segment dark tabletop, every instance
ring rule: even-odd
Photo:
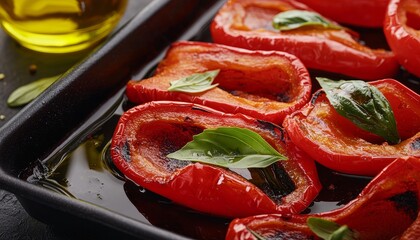
[[[20,108],[11,108],[7,106],[7,99],[11,92],[20,86],[42,78],[54,76],[62,74],[90,53],[92,49],[76,53],[66,54],[48,54],[31,51],[20,46],[0,29],[0,73],[4,74],[5,78],[0,81],[0,128],[22,109]],[[83,239],[85,236],[76,235],[70,232],[52,227],[38,221],[27,214],[19,202],[13,194],[1,189],[0,184],[0,239],[4,240],[13,239],[45,239],[49,240],[56,239]],[[128,6],[124,16],[117,28],[120,28],[126,22],[152,1],[150,0],[146,1],[140,0],[129,0]],[[34,66],[36,66],[36,70],[34,72]]]

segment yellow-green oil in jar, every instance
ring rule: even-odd
[[[79,51],[95,45],[112,31],[120,19],[123,14],[128,0],[0,0],[0,13],[1,25],[6,32],[23,46],[37,51],[55,53],[61,53]]]

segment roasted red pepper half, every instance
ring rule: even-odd
[[[420,203],[420,159],[413,157],[400,158],[396,160],[388,166],[366,186],[358,197],[348,204],[341,208],[328,212],[304,215],[296,215],[278,214],[254,216],[242,219],[236,219],[230,224],[226,239],[233,240],[240,239],[242,240],[261,239],[254,236],[257,234],[267,239],[320,239],[309,228],[306,224],[308,217],[316,217],[332,221],[342,225],[346,225],[351,229],[357,231],[360,239],[420,239],[420,233],[419,229],[420,219],[419,213]]]
[[[295,57],[286,53],[278,52],[252,51],[215,44],[199,42],[179,42],[172,45],[163,61],[159,65],[153,77],[140,81],[129,81],[126,93],[130,101],[137,103],[143,103],[151,101],[164,100],[192,102],[207,106],[227,113],[242,113],[260,119],[280,124],[286,115],[298,109],[308,102],[311,94],[311,80],[305,66]],[[193,74],[220,69],[220,71],[213,83],[220,84],[215,88],[199,93],[189,93],[169,91],[170,82]]]
[[[261,0],[257,1],[247,0],[229,0],[221,9],[215,17],[211,26],[211,32],[214,42],[223,44],[250,49],[273,50],[288,52],[296,56],[309,68],[322,70],[342,74],[367,80],[379,79],[393,76],[398,71],[398,64],[392,52],[380,49],[374,50],[359,43],[348,29],[331,29],[316,27],[306,27],[285,31],[280,31],[273,28],[272,19],[278,13],[293,9],[310,10],[306,5],[290,0]]]
[[[388,7],[384,25],[384,30],[386,38],[390,47],[395,54],[400,64],[410,72],[420,78],[420,1],[416,0],[391,0]]]
[[[381,91],[387,99],[394,113],[398,132],[402,140],[399,144],[390,145],[378,137],[365,131],[360,129],[347,119],[338,114],[329,102],[324,92],[321,90],[315,93],[310,103],[298,111],[288,116],[285,120],[283,124],[292,141],[320,163],[329,168],[337,171],[351,174],[368,175],[372,176],[378,173],[387,165],[397,158],[405,156],[420,156],[420,96],[408,88],[397,81],[392,79],[386,79],[369,82]]]
[[[351,1],[345,0],[298,0],[323,15],[336,21],[340,23],[348,24],[356,26],[367,27],[378,27],[382,28],[384,21],[384,19],[389,0],[355,0]]]
[[[139,105],[129,110],[122,115],[116,129],[112,140],[111,153],[114,164],[128,179],[145,188],[177,203],[202,212],[214,215],[228,217],[241,217],[265,213],[297,213],[303,210],[309,205],[319,192],[320,186],[314,161],[291,143],[280,127],[267,122],[262,121],[240,114],[232,115],[191,103],[175,102],[152,102],[143,105]],[[221,126],[247,128],[258,133],[270,144],[281,153],[287,156],[288,160],[272,164],[284,180],[283,184],[287,185],[287,194],[278,199],[274,200],[257,186],[238,174],[225,168],[199,163],[191,163],[168,158],[166,155],[179,149],[192,139],[193,135],[197,134],[208,128],[215,128]]]

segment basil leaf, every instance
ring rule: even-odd
[[[396,144],[400,142],[400,138],[397,130],[395,118],[389,102],[379,90],[373,86],[361,80],[346,80],[336,81],[325,78],[316,78],[326,93],[331,104],[338,113],[351,121],[360,128],[380,136],[384,138],[388,142],[392,144]]]
[[[9,107],[16,107],[24,105],[28,103],[34,99],[38,96],[57,80],[60,76],[52,76],[54,77],[45,78],[41,79],[20,87],[13,91],[10,95],[7,100],[7,103]]]
[[[353,240],[358,239],[358,233],[352,230],[345,225],[341,226],[338,224],[334,222],[325,219],[313,217],[309,217],[307,220],[307,224],[310,229],[314,233],[319,237],[326,240]]]
[[[206,91],[213,88],[217,86],[218,84],[212,84],[213,81],[218,74],[220,70],[212,70],[214,71],[209,71],[202,73],[197,73],[181,79],[170,82],[170,86],[171,85],[168,89],[168,91],[175,91],[191,93],[197,93]]]
[[[308,11],[302,10],[289,10],[280,13],[274,16],[272,24],[275,29],[282,31],[291,30],[299,28],[306,26],[319,26],[324,28],[337,29],[342,29],[342,27],[332,23],[319,14],[315,12]]]
[[[206,129],[201,133],[194,136],[192,141],[188,143],[181,149],[166,156],[167,157],[181,160],[201,162],[209,164],[216,165],[228,168],[264,168],[280,160],[286,160],[286,157],[279,153],[258,134],[248,129],[231,127],[222,127],[215,129]]]

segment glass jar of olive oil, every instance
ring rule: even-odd
[[[0,22],[3,28],[8,34],[22,45],[30,49],[43,52],[56,53],[61,53],[72,52],[82,50],[97,44],[101,40],[109,34],[116,25],[123,14],[128,0],[0,0]]]

